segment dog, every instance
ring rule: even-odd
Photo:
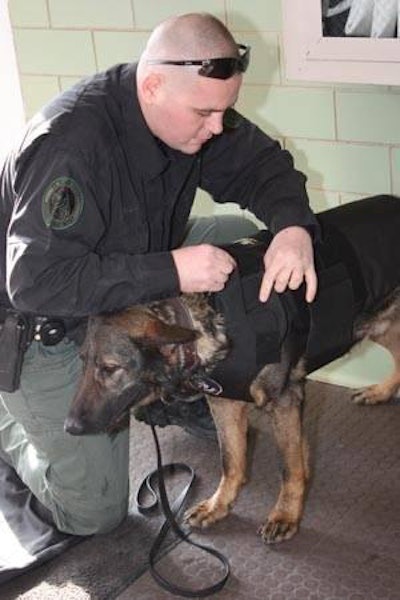
[[[247,414],[250,400],[270,413],[274,435],[282,456],[283,476],[278,498],[259,531],[265,544],[291,539],[298,530],[303,513],[309,472],[308,447],[302,431],[301,412],[306,374],[342,354],[363,339],[373,340],[391,352],[395,366],[393,372],[384,382],[354,392],[355,403],[373,405],[387,402],[400,387],[400,246],[398,239],[400,228],[400,199],[390,196],[376,196],[338,207],[318,215],[322,232],[322,241],[316,244],[316,264],[320,288],[315,302],[309,306],[299,297],[304,296],[304,289],[272,295],[281,313],[286,315],[289,304],[295,305],[295,317],[286,319],[283,326],[257,305],[256,322],[273,324],[274,336],[267,332],[245,340],[247,354],[251,354],[251,346],[267,346],[270,361],[261,366],[258,359],[255,374],[250,377],[235,367],[233,373],[245,379],[244,399],[234,399],[214,376],[235,350],[227,320],[209,294],[184,294],[179,297],[130,307],[120,312],[90,317],[82,353],[84,367],[79,388],[73,400],[65,426],[65,430],[75,435],[108,431],[117,426],[132,407],[146,405],[160,398],[178,397],[184,400],[201,390],[205,392],[218,434],[223,475],[214,494],[187,511],[185,518],[191,526],[204,527],[226,517],[246,479]],[[258,252],[257,264],[262,271],[262,257],[265,251],[265,233],[244,244],[248,256]],[[251,274],[251,286],[257,292],[262,272],[256,276]],[[246,323],[239,331],[239,338],[248,334],[250,328]],[[331,337],[335,349],[331,350],[326,339]],[[271,349],[277,338],[281,348]],[[286,296],[287,301],[283,311],[281,304]]]

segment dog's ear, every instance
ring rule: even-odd
[[[179,326],[174,324],[167,324],[161,320],[153,317],[153,318],[148,319],[139,337],[136,331],[135,339],[149,346],[160,346],[170,344],[180,344],[194,341],[199,335],[197,331]]]
[[[112,316],[113,323],[123,328],[133,340],[149,346],[159,346],[169,344],[174,344],[187,343],[195,340],[199,335],[197,331],[174,324],[168,324],[147,311],[145,308],[137,307],[133,307]]]

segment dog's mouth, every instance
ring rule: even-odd
[[[132,398],[132,394],[120,407],[120,402],[118,402],[119,406],[117,411],[111,416],[111,418],[106,425],[100,423],[101,430],[109,434],[117,432],[125,428],[129,423],[129,415],[131,408],[141,403],[145,398],[146,394],[143,395],[144,390],[140,389],[136,390]]]
[[[120,430],[123,426],[131,408],[146,400],[149,395],[149,389],[143,384],[137,384],[127,389],[116,399],[109,398],[102,403],[102,407],[96,411],[92,410],[87,410],[84,406],[72,408],[64,424],[64,430],[72,435],[82,435],[114,432]]]

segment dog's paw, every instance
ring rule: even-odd
[[[351,396],[352,400],[355,404],[364,405],[375,405],[384,403],[390,401],[390,393],[388,397],[387,391],[382,390],[381,386],[377,385],[373,385],[371,386],[357,390]]]
[[[184,521],[191,526],[205,528],[219,520],[223,519],[229,512],[229,507],[210,498],[210,499],[201,502],[186,511],[184,517]]]
[[[292,538],[297,533],[299,526],[298,521],[293,522],[287,518],[283,515],[277,515],[273,517],[269,517],[267,521],[261,526],[258,532],[260,535],[264,543],[269,544],[278,543]]]

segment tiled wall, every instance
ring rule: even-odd
[[[281,0],[96,0],[9,0],[12,23],[27,115],[31,115],[47,100],[82,76],[115,63],[137,59],[152,27],[168,15],[192,11],[210,11],[226,22],[240,42],[252,45],[252,64],[246,76],[238,108],[278,139],[293,153],[297,166],[308,175],[308,187],[312,205],[316,211],[367,195],[378,193],[400,193],[400,88],[377,86],[310,84],[286,81],[281,40]],[[195,212],[206,213],[215,210],[234,210],[234,207],[215,207],[206,196],[199,196]]]

